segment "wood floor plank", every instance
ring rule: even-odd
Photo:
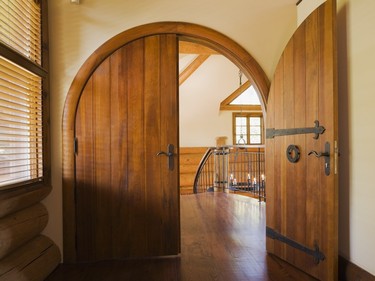
[[[315,279],[305,275],[279,259],[266,253],[265,246],[265,203],[260,203],[255,199],[235,194],[214,193],[181,196],[181,255],[161,258],[139,259],[116,261],[109,261],[91,264],[79,264],[75,265],[67,264],[60,265],[45,281],[102,281],[129,280],[146,281],[202,281],[294,281],[311,281]]]

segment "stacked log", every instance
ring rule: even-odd
[[[0,281],[14,280],[21,281],[42,281],[57,267],[61,259],[59,248],[47,237],[41,234],[48,222],[48,213],[46,208],[40,201],[44,199],[49,193],[52,188],[41,185],[40,186],[3,191],[0,194]]]
[[[179,152],[180,156],[180,195],[190,194],[194,193],[193,192],[193,188],[195,176],[201,160],[203,156],[207,150],[207,147],[181,147]]]

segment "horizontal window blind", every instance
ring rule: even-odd
[[[37,64],[41,65],[41,13],[40,5],[34,0],[0,0],[0,40],[26,57]]]
[[[0,187],[26,181],[37,181],[41,180],[43,175],[42,118],[42,79],[38,76],[16,65],[0,56]]]

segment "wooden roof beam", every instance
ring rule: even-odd
[[[181,86],[197,69],[202,65],[205,60],[207,60],[210,55],[198,55],[198,57],[192,62],[183,70],[179,76],[179,85]]]
[[[182,54],[192,54],[205,55],[209,55],[218,54],[216,51],[210,48],[203,45],[187,41],[180,41],[179,44],[179,53]]]

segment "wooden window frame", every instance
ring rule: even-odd
[[[246,117],[246,133],[247,143],[244,145],[260,145],[264,144],[264,124],[263,115],[262,113],[254,112],[233,112],[232,115],[232,130],[233,144],[235,145],[237,144],[236,139],[236,117]],[[261,142],[259,143],[255,143],[251,144],[250,141],[250,125],[249,121],[250,117],[260,117],[261,119]]]
[[[234,105],[230,103],[234,100],[249,88],[251,85],[250,81],[247,81],[243,84],[225,99],[221,102],[220,106],[220,110],[227,110],[231,111],[236,110],[257,111],[262,111],[261,105]]]
[[[50,188],[51,182],[50,139],[50,129],[49,125],[50,115],[49,76],[48,27],[48,5],[47,7],[48,0],[36,0],[40,4],[41,12],[41,64],[36,63],[6,44],[0,41],[0,56],[1,56],[17,65],[42,78],[42,117],[43,137],[42,141],[43,149],[43,175],[40,181],[34,182],[25,181],[13,184],[5,185],[1,187],[1,190],[12,190],[20,188],[41,188],[46,187]]]

